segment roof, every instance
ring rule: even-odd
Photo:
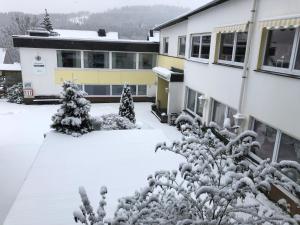
[[[0,71],[21,71],[21,68],[20,63],[16,63],[12,64],[0,64]]]
[[[151,70],[155,73],[160,77],[165,80],[171,82],[183,82],[184,74],[180,72],[173,71],[163,67],[155,67]]]
[[[188,19],[189,17],[194,15],[211,8],[223,3],[224,3],[231,0],[214,0],[204,5],[189,12],[177,17],[159,25],[153,28],[153,30],[159,31],[160,30],[173,25],[184,21]]]

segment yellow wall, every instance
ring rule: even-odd
[[[172,67],[173,67],[184,70],[184,59],[173,57],[162,55],[158,55],[158,63],[157,63],[159,67],[163,67],[169,69]]]
[[[157,84],[157,94],[156,103],[157,105],[159,100],[160,104],[159,107],[162,109],[167,109],[168,101],[168,93],[166,93],[166,88],[170,87],[169,86],[169,83],[166,81],[158,77]]]
[[[122,84],[126,83],[131,84],[142,84],[153,85],[155,82],[155,74],[150,70],[99,70],[77,69],[56,69],[55,74],[55,83],[60,85],[63,81],[68,80],[74,81],[75,83],[82,84]]]

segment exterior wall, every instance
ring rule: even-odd
[[[181,111],[183,107],[184,95],[181,93],[184,93],[184,84],[181,82],[169,82],[168,102],[167,114],[175,113],[179,114]]]
[[[173,26],[163,29],[160,34],[160,43],[162,43],[163,43],[163,38],[165,37],[169,37],[169,48],[168,55],[171,56],[177,57],[178,55],[178,36],[185,36],[187,32],[187,21],[186,21],[176,24]],[[163,54],[163,45],[161,44],[160,47],[160,54]]]
[[[168,104],[168,95],[166,91],[166,88],[169,88],[169,82],[164,80],[164,79],[158,77],[157,80],[157,90],[156,99],[156,103],[158,106],[160,110],[167,110]]]
[[[184,67],[184,59],[177,58],[175,57],[171,57],[163,55],[159,55],[158,58],[158,66],[163,67],[169,69],[172,67],[179,68],[177,69],[182,69],[183,71]]]

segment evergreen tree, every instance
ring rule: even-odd
[[[11,87],[7,88],[7,98],[8,102],[10,102],[20,104],[24,102],[23,88],[23,84],[21,83],[17,83],[19,84],[16,84]]]
[[[62,103],[61,107],[57,112],[52,118],[53,124],[50,126],[59,132],[73,135],[74,136],[79,136],[92,130],[92,126],[90,117],[89,113],[91,105],[89,101],[85,99],[86,93],[80,90],[77,85],[69,81],[65,81],[63,85],[63,92],[61,93]]]
[[[52,32],[53,30],[52,24],[50,18],[49,14],[48,13],[46,8],[45,10],[45,14],[42,24],[41,22],[42,27],[46,29],[47,31]]]
[[[119,113],[120,116],[128,118],[131,122],[135,123],[136,120],[135,119],[134,105],[132,96],[131,91],[129,86],[125,84],[123,89],[120,102]]]

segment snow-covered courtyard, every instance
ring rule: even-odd
[[[108,189],[108,213],[112,214],[119,198],[133,193],[133,191],[144,186],[148,175],[159,169],[176,169],[181,158],[164,152],[154,153],[155,145],[159,142],[177,140],[181,137],[180,133],[173,127],[160,123],[150,111],[150,103],[135,103],[136,118],[142,129],[138,130],[102,131],[96,131],[78,138],[51,132],[49,126],[51,117],[58,107],[57,105],[50,105],[32,106],[11,104],[1,101],[0,106],[1,139],[0,146],[0,177],[2,185],[0,187],[0,224],[6,218],[5,225],[22,224],[38,225],[43,224],[72,224],[72,213],[80,203],[80,199],[77,188],[81,185],[85,186],[94,206],[96,207],[100,186],[107,185]],[[91,115],[98,115],[117,112],[119,104],[92,104]],[[42,137],[47,133],[46,138]]]

